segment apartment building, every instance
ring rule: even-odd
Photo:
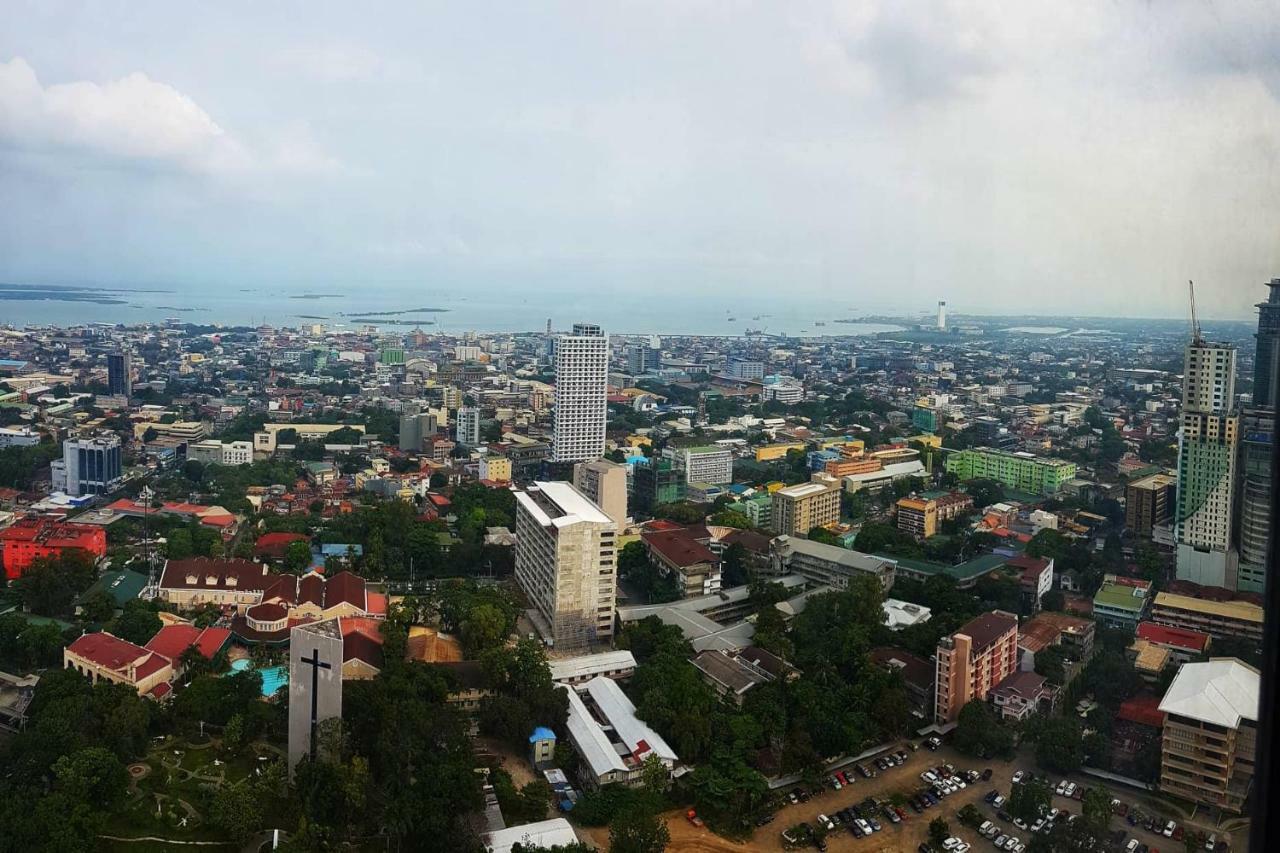
[[[1156,473],[1133,481],[1127,484],[1125,489],[1126,501],[1126,527],[1138,537],[1149,539],[1153,536],[1153,528],[1167,524],[1172,520],[1176,482],[1176,478],[1165,473]]]
[[[962,480],[981,478],[994,480],[1015,489],[1050,496],[1056,494],[1066,482],[1076,476],[1077,470],[1075,463],[1064,460],[1037,456],[1026,452],[1001,450],[987,447],[956,451],[948,455],[945,464],[946,472],[955,474]]]
[[[533,605],[530,615],[548,643],[574,647],[612,637],[616,588],[616,549],[617,525],[605,512],[568,482],[538,482],[523,491],[516,491],[516,526],[515,577]]]
[[[479,408],[463,406],[457,409],[455,439],[456,443],[468,447],[476,447],[480,444],[481,434],[481,412]]]
[[[608,338],[597,324],[574,324],[572,334],[558,336],[555,340],[555,376],[554,433],[552,459],[556,462],[594,461],[604,454],[607,407],[607,386],[609,351]]]
[[[1263,607],[1246,601],[1215,601],[1170,593],[1163,592],[1156,594],[1151,611],[1151,622],[1203,633],[1216,639],[1231,638],[1245,638],[1261,643],[1263,628]]]
[[[1181,667],[1159,705],[1159,710],[1164,716],[1162,729],[1160,787],[1162,791],[1194,802],[1240,813],[1249,793],[1254,773],[1260,688],[1259,671],[1233,658],[1216,658],[1207,662],[1186,664]]]
[[[806,535],[811,528],[834,524],[839,521],[841,500],[838,480],[825,474],[815,474],[812,481],[780,489],[773,493],[771,517],[773,532],[782,535]]]
[[[955,721],[964,705],[973,700],[986,700],[989,693],[1009,675],[1018,669],[1018,620],[1016,615],[996,610],[979,616],[963,625],[958,631],[940,640],[936,649],[935,670],[936,693],[934,714],[936,723],[945,724]]]
[[[480,459],[478,472],[480,479],[495,482],[509,482],[512,478],[512,467],[511,460],[504,456],[493,454],[487,454]]]
[[[608,515],[621,528],[626,522],[628,510],[627,501],[627,465],[602,459],[577,464],[573,467],[574,486]]]
[[[721,588],[721,571],[719,557],[703,542],[698,539],[694,530],[685,528],[644,531],[641,537],[651,564],[664,576],[673,577],[683,599],[718,593]]]

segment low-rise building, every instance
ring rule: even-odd
[[[1215,601],[1170,593],[1162,592],[1156,595],[1151,611],[1151,621],[1164,625],[1205,633],[1216,639],[1241,637],[1261,644],[1264,618],[1263,608],[1248,601]]]
[[[935,709],[935,693],[936,669],[934,663],[905,650],[891,647],[880,647],[870,650],[870,659],[873,664],[887,670],[901,675],[913,713],[923,720],[932,720]]]
[[[1174,660],[1181,664],[1187,663],[1207,653],[1211,642],[1211,637],[1206,633],[1147,621],[1139,624],[1137,630],[1138,638],[1167,649]]]
[[[770,544],[771,573],[775,575],[798,575],[813,583],[839,590],[846,589],[851,578],[864,573],[876,577],[884,591],[891,589],[895,578],[896,564],[892,559],[870,555],[844,548],[794,536],[783,535],[774,538]]]
[[[100,680],[127,685],[137,691],[138,695],[161,700],[171,692],[170,682],[174,675],[173,662],[167,657],[119,638],[107,632],[83,634],[64,649],[64,668],[74,669],[95,684]]]
[[[1033,672],[1015,671],[1006,676],[990,693],[990,698],[1000,719],[1021,721],[1036,713],[1050,713],[1054,704],[1055,692],[1044,677]]]
[[[899,530],[918,538],[927,538],[936,534],[938,529],[937,501],[915,497],[903,497],[897,503],[897,526]]]
[[[747,655],[747,649],[740,651],[724,651],[710,650],[699,652],[692,660],[694,667],[698,669],[704,679],[720,697],[729,699],[739,706],[743,704],[747,693],[756,686],[774,681],[775,677],[769,670],[787,666],[784,662],[764,650],[749,647],[753,654]],[[771,667],[762,666],[761,656],[768,656]]]
[[[1106,627],[1123,630],[1131,634],[1136,632],[1137,624],[1144,619],[1151,602],[1150,598],[1151,582],[1144,580],[1107,574],[1093,600],[1093,613],[1095,620]]]
[[[548,660],[552,680],[557,683],[573,686],[587,682],[596,677],[602,676],[618,680],[625,680],[635,673],[636,663],[634,656],[629,650],[616,650],[559,659]]]
[[[653,755],[670,771],[677,761],[677,755],[661,736],[636,716],[636,708],[615,681],[603,676],[598,676],[576,688],[561,684],[569,700],[567,727],[570,742],[580,759],[579,770],[580,781],[586,786],[595,787],[615,783],[634,785],[642,781],[644,763]]]
[[[1027,611],[1034,613],[1040,610],[1042,597],[1052,589],[1054,573],[1054,560],[1042,557],[1031,557],[1023,555],[1008,559],[1006,566],[1019,572],[1022,602]]]
[[[813,481],[780,489],[772,494],[771,527],[775,533],[785,535],[805,535],[813,528],[837,524],[840,516],[841,494],[837,480],[824,474],[815,474]]]
[[[650,561],[661,574],[674,578],[683,598],[717,593],[721,586],[720,558],[687,527],[672,530],[645,531],[640,535]]]
[[[79,551],[92,561],[105,557],[107,546],[106,530],[100,526],[64,522],[56,518],[43,516],[21,518],[8,527],[0,530],[0,549],[6,578],[11,581],[19,578],[35,560],[43,558],[56,558],[69,551]]]

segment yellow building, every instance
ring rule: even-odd
[[[771,517],[773,531],[780,535],[806,535],[812,528],[833,525],[839,522],[841,495],[838,479],[815,473],[813,481],[777,490],[772,495]]]
[[[480,479],[498,482],[509,482],[512,478],[512,465],[508,458],[494,455],[490,455],[481,458],[479,466],[479,475]]]
[[[897,528],[909,534],[921,538],[927,538],[936,534],[938,521],[937,500],[905,497],[897,501]]]
[[[807,446],[801,442],[788,442],[784,443],[779,443],[763,445],[756,449],[755,458],[757,462],[771,461],[785,458],[790,450],[804,450]]]
[[[908,445],[915,443],[919,443],[931,448],[941,448],[942,444],[942,436],[934,434],[920,434],[905,438]]]

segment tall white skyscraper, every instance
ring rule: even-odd
[[[1234,409],[1236,351],[1232,345],[1207,342],[1197,336],[1185,349],[1175,533],[1177,544],[1177,577],[1181,580],[1235,590],[1237,586],[1237,556],[1232,546],[1233,510],[1239,419]]]
[[[574,648],[612,637],[616,591],[616,547],[617,525],[603,510],[572,485],[564,482],[539,482],[524,491],[516,491],[516,524],[515,576],[533,606],[532,617],[546,640],[560,647]]]
[[[554,437],[552,461],[563,462],[591,461],[601,457],[604,453],[607,406],[607,384],[609,353],[608,339],[599,326],[591,324],[575,324],[572,333],[557,337],[555,352],[555,376]]]

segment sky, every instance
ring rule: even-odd
[[[644,292],[677,308],[682,297],[831,301],[872,312],[923,311],[945,298],[954,312],[1185,317],[1187,279],[1195,279],[1200,314],[1212,318],[1248,318],[1280,268],[1280,19],[1274,0],[1074,0],[1070,2],[732,2],[728,0],[398,3],[9,2],[0,4],[0,282],[173,288],[192,295],[223,287],[282,292],[386,288],[516,295],[538,288],[602,299]]]

